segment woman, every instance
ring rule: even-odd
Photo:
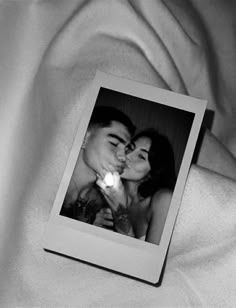
[[[173,190],[176,183],[174,154],[171,146],[167,138],[153,129],[149,129],[137,134],[128,147],[126,153],[126,166],[121,176],[115,172],[113,173],[113,186],[106,185],[104,179],[98,178],[97,184],[108,204],[109,208],[101,210],[97,215],[94,224],[100,226],[110,226],[114,225],[114,229],[118,232],[148,241],[154,243],[159,244],[171,200]]]

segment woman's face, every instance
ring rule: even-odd
[[[151,169],[151,167],[149,163],[148,155],[151,145],[151,140],[147,137],[140,137],[140,138],[134,141],[127,150],[126,157],[126,166],[122,174],[121,173],[121,178],[128,180],[137,181],[141,181],[145,179],[149,173]]]

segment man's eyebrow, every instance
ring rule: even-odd
[[[149,152],[149,151],[145,149],[142,149],[140,150],[148,154]]]
[[[108,133],[108,137],[114,138],[118,140],[120,142],[124,144],[128,143],[125,141],[127,140],[125,140],[119,136],[115,134],[110,133],[109,135]]]

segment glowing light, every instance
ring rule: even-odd
[[[114,181],[113,176],[111,172],[108,172],[105,176],[103,180],[106,186],[110,187],[114,185]]]

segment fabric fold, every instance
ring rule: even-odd
[[[230,178],[235,178],[235,150],[234,91],[230,87],[235,71],[231,48],[236,43],[227,39],[225,33],[228,28],[233,39],[232,12],[217,0],[211,16],[210,1],[191,1],[192,5],[176,1],[113,1],[107,0],[85,1],[46,1],[19,1],[1,2],[0,7],[0,125],[1,133],[0,156],[0,225],[1,231],[0,248],[1,252],[0,265],[0,304],[4,306],[111,306],[184,306],[197,305],[230,306],[236,302],[235,291],[235,182]],[[57,191],[64,171],[93,77],[97,69],[109,73],[159,87],[209,100],[209,107],[216,112],[212,135],[205,135],[198,160],[199,166],[192,167],[187,180],[185,191],[170,247],[162,286],[158,289],[131,279],[43,251],[40,241]],[[217,25],[219,39],[212,25],[213,17],[229,16],[227,27]],[[209,61],[208,41],[212,48],[219,46],[220,36],[224,43],[222,49],[213,54],[218,61]],[[217,74],[217,84],[212,77],[213,62],[218,64],[225,74]],[[225,57],[225,52],[227,42],[230,46]],[[219,93],[216,87],[223,81]],[[221,141],[225,143],[229,151],[222,146]],[[227,68],[230,73],[227,79]]]

